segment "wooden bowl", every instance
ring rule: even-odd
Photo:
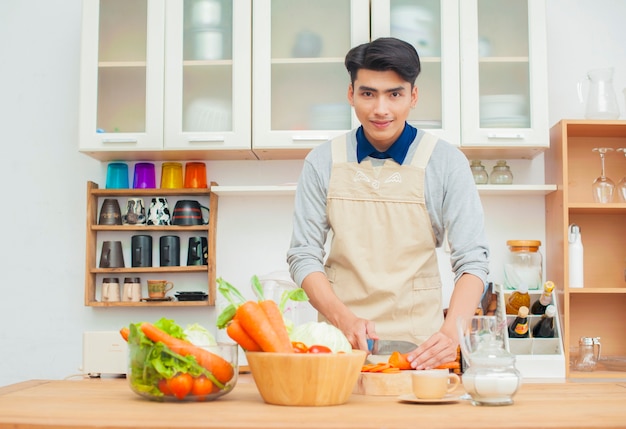
[[[358,378],[366,357],[366,352],[354,349],[351,353],[329,353],[315,354],[252,352],[246,353],[248,363],[258,390],[265,402],[276,405],[301,406],[323,406],[344,404],[350,396]]]

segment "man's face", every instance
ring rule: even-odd
[[[401,134],[410,111],[416,104],[418,96],[417,86],[411,89],[411,83],[404,81],[395,71],[376,71],[365,69],[359,69],[354,84],[349,86],[348,93],[348,100],[355,110],[356,115],[361,123],[366,137],[371,144],[379,151],[383,151],[390,147]]]

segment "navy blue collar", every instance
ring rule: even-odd
[[[406,123],[403,131],[397,140],[384,152],[377,151],[371,143],[366,139],[362,126],[359,127],[356,132],[357,146],[357,160],[359,163],[368,156],[375,158],[384,159],[391,158],[399,164],[402,165],[407,154],[409,147],[414,140],[417,133],[417,129]]]

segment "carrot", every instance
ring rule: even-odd
[[[407,358],[407,354],[403,354],[397,351],[393,351],[387,362],[402,370],[408,370],[412,369],[411,365]]]
[[[148,322],[144,322],[140,326],[143,333],[153,342],[161,342],[174,352],[184,356],[193,356],[200,365],[213,374],[213,375],[220,383],[225,383],[232,379],[234,372],[232,365],[221,357],[215,354],[194,345],[189,342],[172,336]]]
[[[226,331],[229,337],[242,347],[246,351],[262,351],[261,347],[250,337],[242,327],[238,319],[234,319],[226,326]]]
[[[258,302],[252,301],[248,301],[237,307],[236,317],[244,331],[259,345],[264,352],[277,352],[292,353],[294,352],[290,342],[286,345],[279,339],[270,321]]]
[[[384,373],[399,373],[402,371],[398,368],[394,367],[390,367],[390,368],[385,369],[380,372]]]
[[[391,368],[391,365],[387,363],[380,363],[378,364],[377,364],[372,368],[368,371],[371,372],[376,373],[383,372],[383,370]]]
[[[259,305],[266,315],[276,334],[278,340],[280,341],[281,349],[285,350],[293,350],[287,329],[281,312],[276,302],[272,300],[263,300],[259,301]]]
[[[459,369],[460,367],[460,363],[457,361],[452,361],[440,365],[434,368],[439,369]]]
[[[130,333],[130,329],[128,327],[124,327],[120,329],[120,333],[123,339],[127,342],[128,342],[128,338]]]

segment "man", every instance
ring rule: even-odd
[[[421,69],[418,54],[410,44],[394,38],[382,38],[351,49],[344,60],[351,79],[348,91],[348,99],[362,125],[349,133],[319,146],[307,156],[297,188],[292,241],[287,257],[292,277],[305,291],[322,318],[341,329],[354,347],[367,351],[367,339],[392,339],[413,341],[420,345],[408,357],[415,369],[431,368],[455,359],[458,345],[456,318],[473,316],[484,290],[488,269],[489,248],[486,241],[482,207],[467,160],[457,148],[405,123],[410,111],[418,101],[418,89],[414,84]],[[451,264],[456,279],[445,322],[443,317],[441,283],[435,249],[443,244],[446,231],[451,251]],[[327,261],[324,247],[329,231],[332,237]]]

